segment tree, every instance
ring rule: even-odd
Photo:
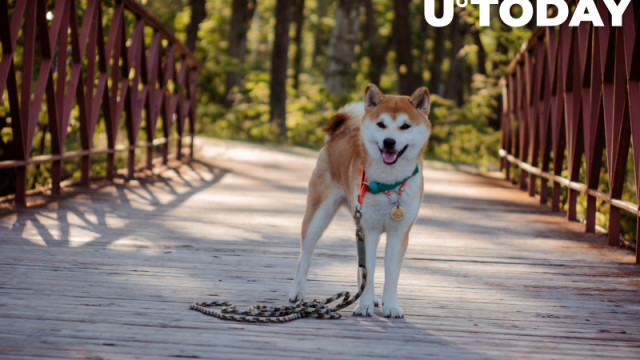
[[[242,83],[242,72],[238,67],[243,64],[246,52],[246,42],[249,25],[255,9],[255,0],[233,0],[232,9],[232,13],[229,32],[228,51],[229,56],[236,61],[236,67],[226,73],[225,82],[225,99],[224,104],[227,109],[233,104],[233,100],[230,96],[231,91],[236,87],[240,87]]]
[[[482,42],[478,28],[474,24],[470,28],[470,32],[472,36],[474,43],[477,48],[477,73],[484,75],[488,74],[487,73],[486,66],[486,54],[484,46]]]
[[[456,104],[461,105],[463,101],[463,90],[464,76],[463,78],[464,64],[463,59],[458,55],[463,46],[465,27],[461,22],[460,15],[455,11],[453,20],[449,27],[450,31],[451,46],[449,56],[449,68],[445,87],[444,96],[455,101]]]
[[[304,0],[295,0],[294,15],[294,21],[296,24],[296,29],[294,42],[296,47],[295,48],[295,53],[293,62],[294,72],[294,88],[299,91],[299,76],[301,72],[302,62],[302,34],[304,19]]]
[[[413,67],[413,57],[411,51],[412,45],[411,24],[407,19],[411,19],[409,7],[411,0],[394,0],[394,6],[395,14],[393,22],[393,32],[396,54],[396,69],[398,77],[399,88],[400,94],[409,95],[417,88],[422,85],[421,75],[419,78],[415,73]]]
[[[432,53],[433,55],[429,67],[430,78],[429,87],[431,94],[443,95],[442,78],[442,63],[444,58],[445,40],[445,27],[433,27],[433,40]],[[436,16],[440,19],[443,15],[443,8],[440,2],[436,2]]]
[[[313,12],[317,17],[317,21],[310,21],[310,30],[313,34],[314,38],[313,45],[313,52],[311,58],[312,64],[312,68],[317,69],[317,68],[324,69],[324,63],[320,61],[326,56],[327,50],[327,45],[329,41],[331,30],[331,28],[326,26],[323,21],[328,16],[330,1],[324,1],[318,0],[315,5],[317,6],[313,10]]]
[[[192,52],[195,52],[196,43],[198,39],[198,28],[200,24],[206,16],[205,0],[190,0],[191,13],[191,17],[189,25],[187,27],[186,32],[187,36],[186,43],[187,48]]]
[[[370,65],[367,71],[367,78],[369,82],[380,86],[380,81],[381,75],[384,71],[387,65],[387,56],[393,45],[393,31],[389,36],[385,37],[380,34],[376,25],[376,12],[372,0],[364,0],[365,16],[365,22],[363,28],[363,42],[365,45],[363,49],[363,55],[369,58]]]
[[[432,94],[442,95],[442,64],[444,57],[444,36],[445,30],[441,27],[434,28],[433,47],[432,51],[433,53],[433,57],[429,66],[430,78],[429,88]]]
[[[345,95],[348,89],[348,85],[346,79],[348,75],[355,57],[354,49],[358,39],[358,32],[360,25],[360,10],[361,0],[338,0],[336,10],[335,23],[331,35],[329,46],[327,62],[325,69],[325,84],[330,91],[336,95]]]
[[[270,97],[270,122],[276,124],[279,129],[281,139],[286,140],[287,136],[286,121],[286,84],[288,60],[289,36],[289,29],[291,18],[292,0],[277,0],[276,5],[276,16],[275,31],[271,62]]]

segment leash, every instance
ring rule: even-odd
[[[358,265],[361,279],[361,283],[357,293],[352,297],[348,291],[343,291],[323,300],[314,300],[306,302],[300,301],[294,305],[286,306],[275,306],[255,305],[246,310],[239,310],[231,303],[219,301],[196,303],[190,304],[190,309],[211,316],[224,320],[255,323],[282,323],[308,317],[320,319],[338,319],[342,316],[337,312],[351,305],[360,298],[366,286],[367,274],[365,259],[365,237],[360,224],[362,216],[361,209],[362,201],[360,195],[354,213],[354,218],[356,225],[356,238],[358,258]],[[334,307],[328,306],[333,302],[342,298],[341,302]],[[210,307],[222,307],[219,311]]]

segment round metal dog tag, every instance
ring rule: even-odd
[[[405,212],[403,208],[399,206],[395,206],[397,207],[392,208],[390,215],[392,220],[396,221],[400,221],[404,218],[405,214]]]

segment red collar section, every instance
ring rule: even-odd
[[[363,204],[364,196],[367,190],[367,184],[365,180],[366,178],[364,167],[363,165],[362,167],[361,174],[361,178],[358,196],[358,202],[361,206]]]

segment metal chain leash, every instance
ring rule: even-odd
[[[360,205],[355,208],[354,217],[356,224],[356,234],[358,258],[358,265],[360,273],[360,285],[357,294],[352,297],[348,291],[343,291],[323,300],[314,300],[306,302],[300,301],[294,305],[286,306],[275,306],[255,305],[246,310],[239,310],[231,303],[219,301],[196,303],[190,304],[190,309],[224,320],[257,323],[282,323],[308,317],[323,319],[338,319],[342,316],[337,312],[349,306],[359,299],[366,286],[367,272],[365,261],[365,237],[360,224],[362,216]],[[335,308],[328,305],[341,298],[343,299]],[[219,310],[211,309],[211,307],[223,307]]]

